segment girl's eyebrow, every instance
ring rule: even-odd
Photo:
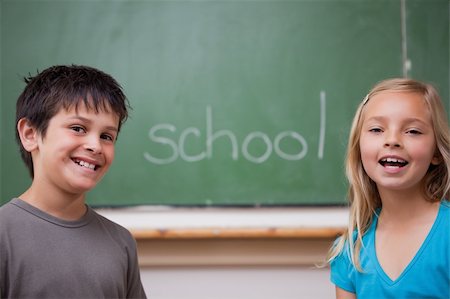
[[[89,124],[93,122],[93,121],[87,118],[80,116],[76,115],[69,118],[71,120],[78,120],[82,122],[88,123]],[[106,126],[105,129],[109,131],[118,132],[118,128],[114,126]]]
[[[427,126],[429,126],[428,122],[420,118],[412,117],[411,118],[407,118],[402,121],[405,123],[412,123],[417,122]],[[385,121],[387,118],[388,117],[378,116],[373,116],[368,118],[364,121]]]

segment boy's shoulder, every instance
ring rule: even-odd
[[[129,241],[133,241],[134,243],[134,239],[130,231],[121,225],[107,218],[100,214],[96,211],[89,207],[90,212],[96,220],[97,221],[110,232],[113,237],[119,237],[127,239]]]
[[[0,206],[0,228],[3,227],[12,220],[18,219],[17,218],[19,213],[21,212],[17,208],[14,203],[17,199],[12,199],[12,200]]]
[[[83,218],[77,221],[65,221],[52,216],[34,207],[19,199],[15,198],[9,202],[0,207],[0,231],[4,231],[8,230],[12,232],[20,231],[26,228],[34,230],[39,228],[51,229],[55,228],[59,232],[63,233],[64,229],[72,229],[82,228],[84,233],[93,230],[102,232],[111,236],[114,240],[127,243],[134,242],[134,238],[128,230],[122,226],[97,213],[95,210],[88,206],[86,214]]]

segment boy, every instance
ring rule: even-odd
[[[114,158],[114,145],[121,127],[128,115],[126,98],[119,84],[109,75],[91,67],[71,65],[50,67],[37,75],[25,79],[27,85],[17,101],[16,122],[17,128],[16,135],[22,157],[32,177],[32,184],[23,194],[0,208],[0,298],[146,298],[140,279],[135,241],[127,230],[99,215],[85,204],[85,193],[93,188],[107,171]]]

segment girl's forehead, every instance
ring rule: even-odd
[[[382,113],[388,114],[392,112],[393,110],[401,114],[415,114],[429,116],[430,112],[428,105],[424,98],[421,94],[412,92],[398,92],[384,91],[376,94],[370,97],[370,98],[364,106],[362,110],[366,113]]]
[[[372,100],[380,98],[394,101],[399,98],[404,99],[409,99],[412,101],[420,99],[421,101],[425,101],[423,95],[417,92],[411,91],[389,90],[383,90],[372,94],[367,102],[368,103],[372,102]]]

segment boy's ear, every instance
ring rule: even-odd
[[[35,127],[31,124],[29,120],[25,118],[21,118],[18,122],[17,127],[18,132],[22,145],[26,151],[31,152],[37,148],[38,144],[38,135],[39,135]]]

